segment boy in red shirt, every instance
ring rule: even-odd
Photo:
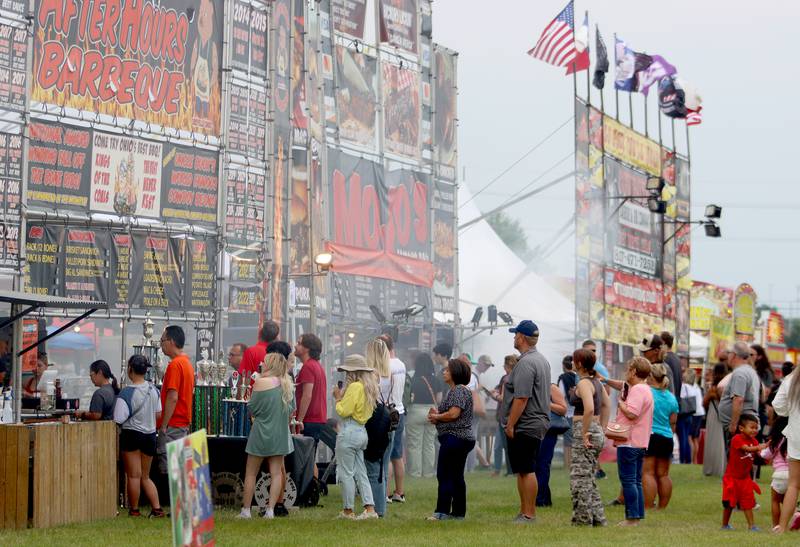
[[[722,530],[729,530],[734,529],[729,523],[733,510],[738,506],[745,515],[749,530],[754,531],[759,531],[758,527],[754,524],[753,509],[756,505],[754,491],[761,493],[757,484],[752,480],[751,475],[753,464],[753,454],[766,448],[766,444],[759,444],[755,437],[758,432],[758,420],[754,415],[744,414],[739,417],[738,428],[738,434],[733,437],[730,444],[729,459],[723,479],[723,515]]]

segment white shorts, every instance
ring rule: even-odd
[[[781,470],[773,473],[771,484],[771,488],[776,492],[781,495],[785,494],[787,489],[788,483],[789,474],[788,470]]]

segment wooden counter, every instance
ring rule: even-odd
[[[29,425],[0,425],[0,528],[42,528],[114,517],[117,510],[117,430],[113,421],[97,422],[49,423]]]

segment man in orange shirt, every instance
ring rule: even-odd
[[[161,390],[162,414],[157,424],[158,430],[158,439],[157,452],[159,460],[159,469],[162,474],[167,474],[166,443],[188,436],[192,417],[194,383],[195,375],[193,367],[188,357],[183,351],[185,336],[183,329],[179,326],[171,325],[165,328],[160,340],[161,351],[171,359],[164,376]]]

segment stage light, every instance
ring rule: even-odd
[[[648,208],[652,213],[661,214],[666,214],[667,205],[666,201],[661,200],[656,198],[650,198],[647,200],[648,204]]]
[[[657,177],[648,177],[646,184],[646,189],[650,192],[656,195],[660,195],[662,191],[665,186],[665,182],[663,178]]]
[[[499,312],[498,313],[499,317],[507,324],[514,324],[512,316],[509,313],[501,311]]]
[[[705,217],[711,219],[717,219],[721,218],[722,207],[712,204],[706,206],[705,211]]]
[[[497,322],[497,307],[494,305],[489,305],[487,309],[488,314],[488,322],[491,324],[496,324]]]
[[[348,334],[348,338],[350,339],[354,339],[355,337],[356,336],[354,332],[349,332]]]
[[[475,311],[472,318],[471,322],[473,325],[473,330],[475,330],[480,322],[481,319],[483,314],[483,309],[482,307],[478,307]]]
[[[79,333],[81,329],[80,326],[76,325],[73,330],[75,331],[73,332]]]
[[[721,229],[716,223],[712,222],[707,222],[709,223],[704,224],[705,233],[707,237],[717,238],[721,237]]]
[[[381,324],[386,324],[386,317],[377,306],[371,304],[369,307],[370,310],[377,322]]]
[[[328,252],[323,252],[315,256],[314,261],[320,271],[326,272],[332,267],[333,261],[333,257],[332,253]]]
[[[351,340],[347,340],[346,342],[346,346],[349,347],[351,347],[353,345],[353,341]]]
[[[414,303],[403,309],[390,312],[395,319],[407,319],[413,316],[419,315],[426,307],[426,306],[418,303]]]

